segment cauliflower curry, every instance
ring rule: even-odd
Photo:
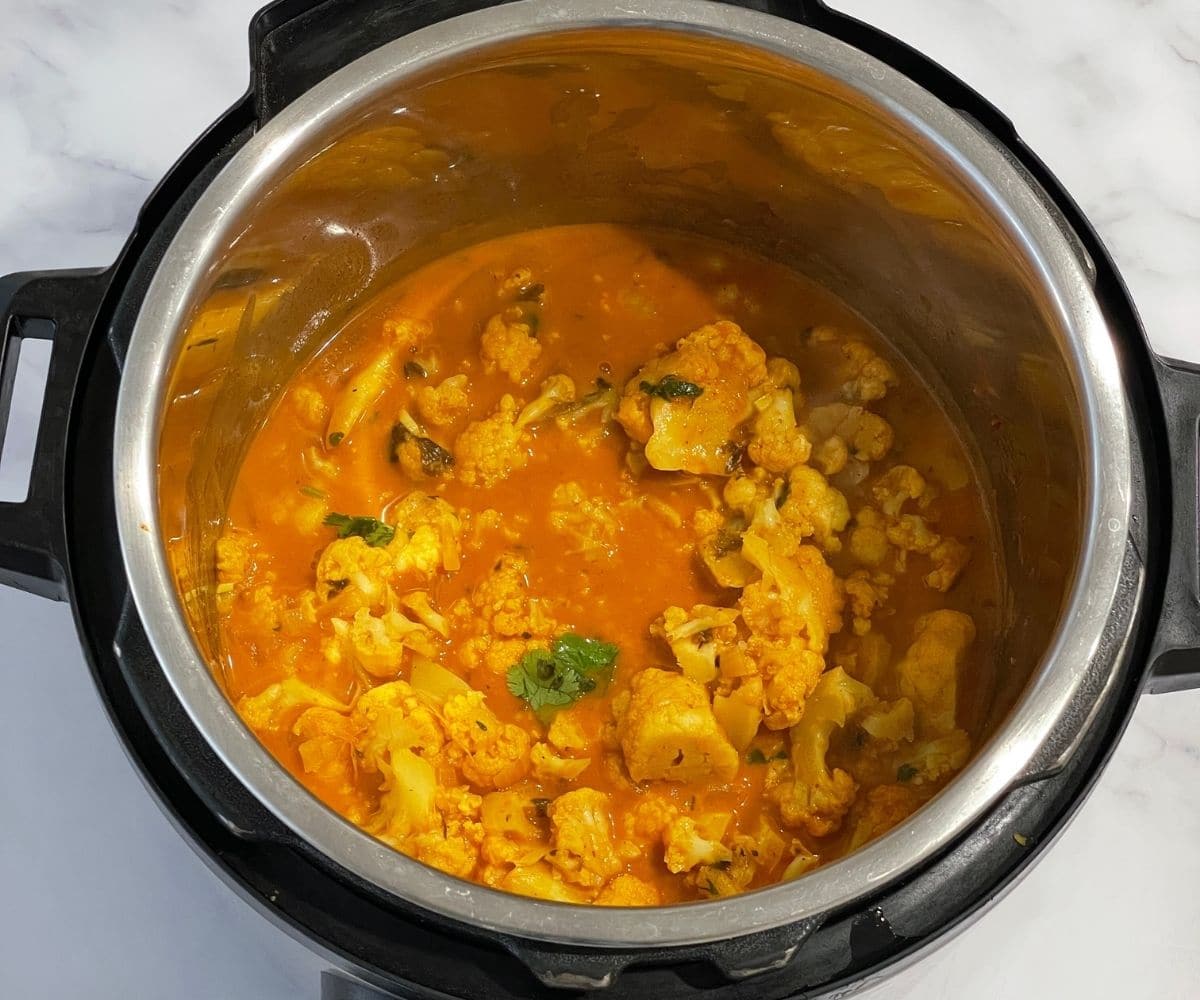
[[[298,780],[338,813],[406,854],[455,876],[542,899],[618,906],[664,904],[733,894],[804,874],[881,834],[928,800],[968,759],[986,691],[984,664],[997,588],[981,491],[964,448],[930,393],[855,314],[798,275],[743,250],[675,233],[589,224],[527,232],[457,252],[404,278],[355,320],[292,381],[246,454],[217,551],[223,684],[244,720]]]

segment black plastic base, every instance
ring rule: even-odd
[[[326,976],[322,994],[329,1000],[377,1000],[381,997],[529,1000],[570,995],[544,987],[517,956],[522,944],[396,905],[312,853],[243,790],[195,730],[164,680],[128,598],[115,526],[111,477],[113,422],[121,359],[141,300],[166,244],[199,193],[258,122],[341,63],[418,25],[482,3],[357,3],[354,18],[338,20],[345,3],[284,0],[259,16],[253,28],[256,88],[198,141],[153,195],[126,252],[112,272],[112,284],[88,346],[71,415],[66,496],[70,590],[81,636],[105,705],[134,762],[174,822],[212,868],[260,910],[387,994],[341,976]],[[1130,644],[1079,750],[1064,770],[1012,792],[970,836],[902,885],[868,900],[853,912],[834,914],[807,939],[787,967],[740,982],[727,982],[701,949],[643,954],[603,995],[611,1000],[698,997],[750,1000],[822,995],[858,984],[917,953],[981,911],[1010,885],[1063,827],[1087,793],[1120,735],[1141,685],[1148,637],[1139,633]],[[1140,483],[1152,509],[1163,488],[1153,470],[1168,467],[1150,356],[1128,297],[1101,244],[1050,174],[1020,143],[1005,119],[964,85],[894,40],[814,4],[769,3],[772,12],[796,16],[884,59],[991,128],[1054,197],[1099,266],[1099,296],[1115,330],[1123,331],[1121,363],[1145,437],[1134,443]],[[1155,525],[1140,524],[1135,543],[1147,570],[1142,620],[1157,620],[1165,538]]]
[[[321,973],[321,1000],[412,1000],[415,994],[408,992],[398,993],[377,988],[347,974],[331,970]]]

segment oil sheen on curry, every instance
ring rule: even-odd
[[[798,274],[742,250],[680,234],[593,224],[525,232],[460,251],[403,278],[355,319],[292,381],[246,453],[218,548],[221,680],[243,719],[299,781],[337,812],[398,850],[449,874],[519,894],[586,905],[654,905],[725,896],[800,876],[868,842],[912,813],[967,762],[986,637],[976,634],[997,594],[981,492],[964,447],[931,394],[856,315]]]

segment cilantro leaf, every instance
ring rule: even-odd
[[[553,641],[551,649],[532,649],[507,671],[506,686],[514,696],[523,700],[536,712],[543,716],[573,702],[596,688],[598,676],[609,670],[617,658],[618,646],[566,632]]]
[[[907,783],[917,776],[919,769],[914,765],[910,763],[905,763],[898,768],[897,773],[897,780],[902,783]]]
[[[642,380],[639,387],[642,392],[669,401],[683,398],[694,399],[702,395],[704,391],[703,387],[689,381],[685,380],[674,374],[667,374],[656,383]]]
[[[570,667],[582,675],[591,675],[607,669],[614,664],[618,654],[618,648],[615,644],[604,642],[598,639],[584,637],[571,633],[564,633],[553,642],[552,651],[556,662]]]
[[[572,668],[559,664],[548,650],[535,650],[530,651],[508,671],[506,678],[507,689],[515,696],[527,702],[535,712],[570,704],[595,686],[595,682],[581,675]]]
[[[366,516],[352,516],[341,513],[333,512],[324,517],[324,524],[336,528],[339,539],[355,536],[362,537],[369,546],[378,547],[387,545],[394,536],[394,528],[372,517]]]

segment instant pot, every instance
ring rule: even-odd
[[[808,0],[707,2],[279,0],[251,23],[251,88],[183,156],[149,198],[118,261],[106,269],[15,274],[0,280],[0,420],[6,413],[21,339],[45,335],[54,343],[28,498],[0,505],[0,582],[71,603],[96,684],[128,753],[174,823],[216,872],[262,912],[331,958],[322,992],[329,997],[784,997],[838,995],[892,971],[966,925],[1005,891],[1051,843],[1093,786],[1141,694],[1200,683],[1200,525],[1197,505],[1200,368],[1155,357],[1109,255],[1074,203],[996,109],[951,75],[894,39]],[[881,839],[796,881],[726,899],[646,909],[586,908],[516,897],[452,878],[396,853],[326,809],[284,772],[240,721],[208,669],[216,644],[212,550],[243,447],[292,374],[362,302],[399,274],[459,247],[517,229],[584,220],[670,225],[748,245],[817,279],[884,331],[935,390],[968,439],[990,494],[1005,585],[996,620],[1000,641],[985,738],[975,759],[930,803]],[[189,521],[168,559],[158,485],[167,474],[181,484]],[[596,67],[621,68],[620,86],[594,87]],[[160,471],[163,441],[180,457]]]

